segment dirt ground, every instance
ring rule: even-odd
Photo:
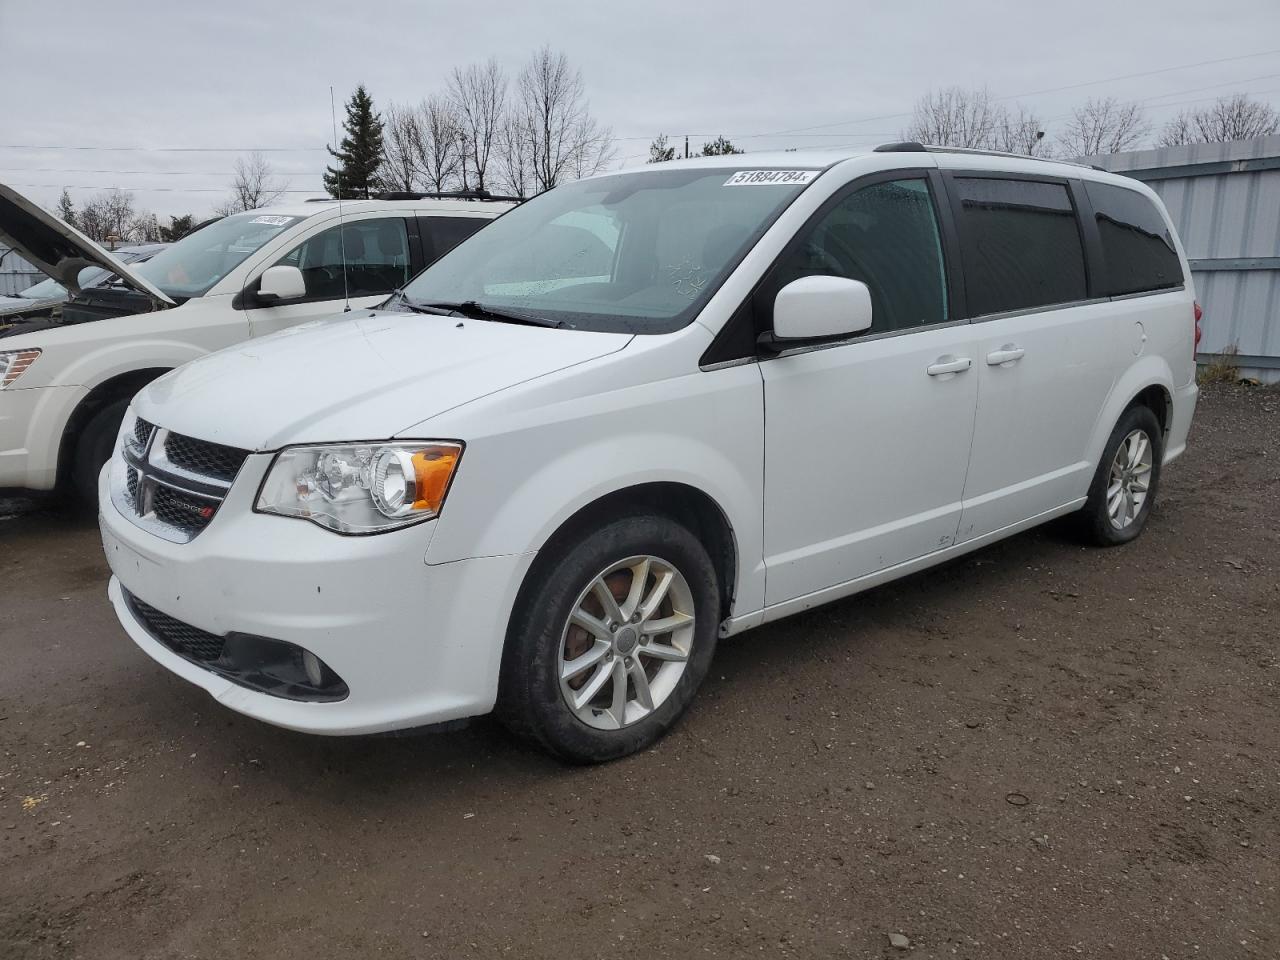
[[[0,958],[648,957],[1269,958],[1280,957],[1280,579],[1280,391],[1217,387],[1202,400],[1189,453],[1166,473],[1158,507],[1139,542],[1110,552],[1078,547],[1051,529],[1029,533],[929,572],[725,642],[690,716],[656,750],[597,769],[568,769],[511,741],[488,719],[456,733],[408,738],[321,739],[277,730],[235,715],[147,659],[119,630],[104,595],[106,571],[94,525],[39,510],[0,522]],[[907,951],[890,945],[889,933],[910,938]]]

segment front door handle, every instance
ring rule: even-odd
[[[930,376],[941,376],[959,373],[969,369],[973,361],[968,357],[950,358],[943,356],[926,368],[926,373]]]
[[[987,363],[994,366],[1011,364],[1021,359],[1025,354],[1025,350],[1013,344],[1005,344],[999,349],[988,354],[986,358]]]

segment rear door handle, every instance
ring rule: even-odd
[[[1013,344],[1006,344],[999,349],[988,354],[986,358],[987,363],[992,366],[1010,364],[1019,360],[1025,355],[1025,350]]]
[[[930,376],[942,376],[962,372],[969,369],[972,364],[971,358],[964,357],[958,358],[950,358],[942,357],[926,368],[926,373]]]

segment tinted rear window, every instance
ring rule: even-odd
[[[488,218],[456,217],[420,217],[419,221],[426,233],[426,247],[429,259],[434,260],[442,256],[490,222]]]
[[[1048,182],[961,177],[953,181],[962,205],[960,223],[969,311],[973,316],[1065,303],[1087,299],[1084,250],[1067,186]]]
[[[1109,185],[1086,181],[1086,190],[1093,209],[1100,237],[1104,263],[1101,294],[1119,295],[1173,287],[1185,282],[1173,239],[1166,222],[1152,202],[1137,191]]]

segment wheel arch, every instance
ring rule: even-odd
[[[684,526],[703,543],[716,570],[720,591],[720,621],[730,616],[737,589],[739,571],[737,538],[726,513],[713,497],[697,487],[678,481],[650,481],[626,486],[602,495],[576,509],[539,545],[537,557],[524,576],[513,610],[519,607],[527,590],[549,563],[554,563],[560,549],[600,523],[623,515],[652,513],[667,517]]]
[[[1163,434],[1167,435],[1172,425],[1173,386],[1174,378],[1168,364],[1159,356],[1148,356],[1133,365],[1116,381],[1095,424],[1088,452],[1089,462],[1098,464],[1106,442],[1119,419],[1130,407],[1141,404],[1150,407],[1159,422]]]
[[[107,379],[90,389],[73,410],[64,427],[58,448],[57,467],[58,484],[62,487],[69,479],[74,450],[81,433],[89,422],[100,410],[121,399],[130,399],[143,387],[168,371],[170,367],[148,367],[118,374]]]

